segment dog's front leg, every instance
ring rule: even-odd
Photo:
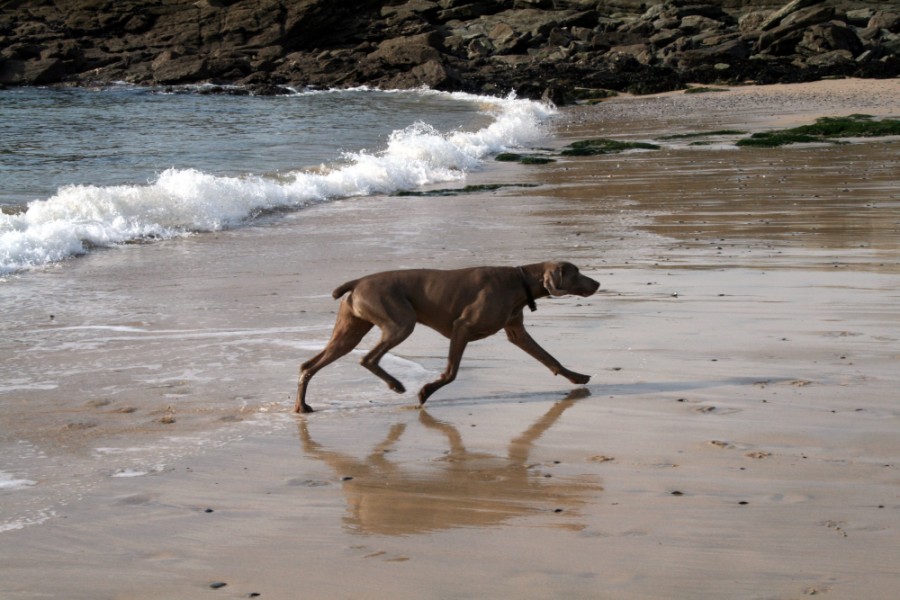
[[[438,379],[423,386],[418,394],[420,406],[424,405],[427,399],[436,391],[442,387],[450,383],[456,378],[462,356],[469,340],[470,329],[467,323],[460,318],[454,324],[452,332],[447,366],[444,372]]]
[[[564,366],[537,343],[528,333],[525,329],[522,317],[505,326],[505,330],[509,341],[536,359],[557,375],[562,375],[574,384],[585,384],[589,382],[591,376],[567,370]]]

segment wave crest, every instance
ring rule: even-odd
[[[486,157],[514,147],[531,144],[543,135],[542,124],[554,109],[536,101],[488,98],[464,94],[450,94],[458,100],[478,103],[495,116],[491,124],[477,132],[442,132],[421,121],[390,134],[384,150],[374,153],[363,151],[343,154],[343,164],[314,171],[295,171],[276,178],[257,175],[234,177],[213,175],[194,169],[170,168],[145,185],[98,186],[86,185],[63,186],[49,199],[32,201],[24,213],[0,216],[0,276],[44,265],[88,252],[92,247],[106,247],[133,241],[174,237],[194,232],[208,232],[240,226],[258,213],[279,208],[295,208],[332,199],[385,193],[464,178],[466,172],[476,169]]]

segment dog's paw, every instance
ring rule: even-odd
[[[590,380],[591,376],[587,375],[571,372],[566,375],[570,382],[581,385],[587,384]]]
[[[395,381],[389,383],[388,386],[390,389],[399,394],[405,394],[406,390],[405,386],[400,382],[395,380]]]

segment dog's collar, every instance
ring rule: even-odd
[[[522,282],[526,295],[527,301],[527,305],[532,312],[537,310],[535,298],[532,292],[524,271],[523,267],[519,266],[516,270]]]

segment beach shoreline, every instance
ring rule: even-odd
[[[8,322],[14,337],[49,344],[39,331],[56,331],[77,350],[41,367],[68,373],[69,390],[28,390],[45,400],[38,408],[15,402],[4,417],[4,430],[21,432],[23,453],[0,470],[17,477],[19,465],[42,465],[23,490],[0,491],[0,506],[34,518],[0,534],[4,563],[0,596],[139,599],[219,597],[414,598],[802,598],[892,598],[900,581],[895,564],[900,541],[900,449],[897,406],[900,266],[897,140],[827,146],[732,150],[667,147],[656,152],[564,159],[545,165],[488,165],[465,183],[511,184],[503,188],[443,198],[406,196],[352,199],[306,208],[266,225],[95,253],[21,278],[22,296]],[[327,340],[336,307],[329,291],[345,280],[388,268],[521,264],[565,258],[602,283],[594,297],[543,300],[525,322],[533,336],[568,368],[593,375],[587,387],[569,386],[498,335],[467,348],[459,378],[416,411],[414,392],[443,369],[447,341],[422,327],[384,362],[412,391],[397,397],[349,356],[316,375],[308,397],[317,414],[291,415],[297,366]],[[616,98],[597,106],[566,109],[555,122],[555,145],[589,137],[635,138],[735,126],[752,132],[855,113],[897,117],[898,80],[845,80],[783,86],[732,88],[722,93]],[[196,446],[155,465],[153,448],[195,438]],[[116,355],[141,352],[146,365],[127,373],[115,368]],[[42,495],[42,473],[58,481],[55,493]],[[230,244],[229,260],[221,260],[220,237]],[[230,374],[219,381],[205,374],[217,368]]]

